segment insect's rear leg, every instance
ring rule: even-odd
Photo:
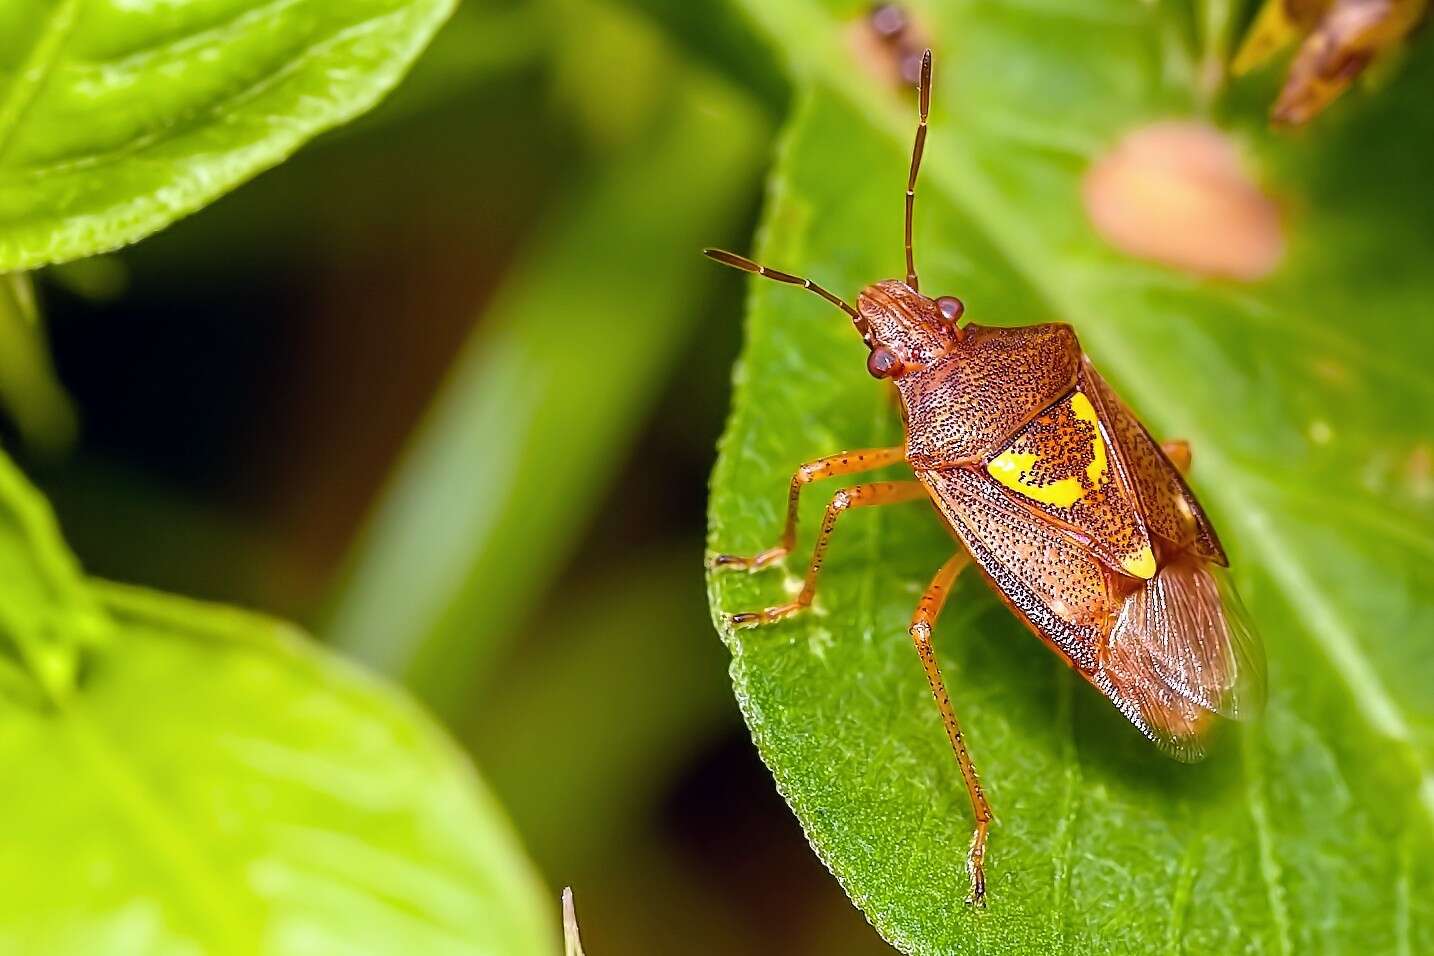
[[[970,562],[970,556],[962,549],[945,563],[935,576],[917,607],[909,631],[924,668],[970,798],[975,825],[968,855],[968,871],[971,883],[970,903],[984,905],[985,887],[984,865],[987,835],[993,815],[964,741],[964,736],[942,677],[931,640],[932,631],[957,576]]]
[[[735,626],[750,627],[776,622],[799,612],[811,604],[822,568],[829,541],[839,516],[847,510],[925,499],[927,495],[925,487],[916,481],[878,482],[853,486],[839,491],[834,495],[827,506],[820,531],[801,591],[793,601],[756,612],[739,613],[730,616],[729,621]]]
[[[715,556],[712,561],[713,567],[752,571],[759,570],[785,557],[795,546],[799,499],[802,486],[815,480],[864,472],[902,461],[904,457],[904,449],[900,447],[848,451],[817,459],[800,466],[791,479],[785,525],[779,544],[750,557],[723,554]]]
[[[1191,464],[1191,451],[1189,443],[1181,438],[1162,443],[1161,448],[1164,454],[1182,475],[1187,474]]]

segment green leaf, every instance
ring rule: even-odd
[[[549,953],[556,948],[556,916],[495,802],[451,743],[412,703],[319,650],[287,625],[246,613],[112,584],[85,582],[61,544],[44,501],[0,458],[0,562],[5,570],[0,635],[31,649],[26,660],[63,648],[72,666],[47,682],[48,695],[27,694],[23,672],[7,666],[0,701],[0,757],[14,782],[0,797],[8,834],[0,863],[0,951],[33,954],[147,953]]]
[[[999,822],[991,837],[989,909],[964,906],[970,807],[905,629],[919,594],[954,545],[926,507],[900,505],[841,519],[813,613],[769,628],[731,633],[719,616],[785,600],[832,485],[808,489],[798,552],[780,573],[712,576],[710,599],[733,655],[733,681],[756,744],[821,857],[885,938],[906,952],[1425,952],[1434,946],[1434,660],[1427,637],[1434,632],[1434,395],[1427,372],[1434,334],[1424,315],[1434,297],[1434,197],[1426,183],[1434,120],[1424,92],[1434,80],[1430,44],[1377,100],[1352,101],[1316,135],[1287,140],[1267,134],[1253,109],[1228,121],[1286,207],[1290,254],[1274,277],[1249,287],[1204,280],[1126,258],[1097,240],[1080,204],[1081,173],[1128,128],[1196,110],[1195,69],[1172,54],[1170,6],[1097,1],[1073,7],[1015,1],[926,10],[937,45],[935,104],[918,202],[916,246],[924,290],[962,295],[972,320],[986,325],[1070,321],[1092,357],[1158,435],[1192,441],[1195,486],[1219,526],[1270,655],[1271,702],[1264,720],[1227,736],[1203,765],[1169,762],[1014,620],[976,576],[963,577],[935,634],[938,652]],[[840,3],[748,0],[749,15],[781,48],[804,87],[773,180],[758,258],[846,294],[902,272],[901,199],[914,124],[914,93],[888,91],[851,61]],[[775,542],[790,474],[800,462],[838,450],[898,443],[901,428],[889,396],[865,374],[863,348],[841,314],[801,291],[754,279],[736,402],[712,484],[709,546],[745,554]]]
[[[29,704],[64,701],[73,690],[82,648],[104,641],[108,624],[86,589],[75,560],[65,546],[49,505],[5,456],[0,453],[0,581],[4,582],[0,600],[0,674],[5,690]]]
[[[265,3],[237,0],[178,3],[109,0],[20,0],[0,6],[0,272],[64,261],[110,250],[155,232],[285,158],[311,137],[364,112],[395,84],[454,6],[453,0],[294,0]]]

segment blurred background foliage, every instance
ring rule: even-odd
[[[65,534],[89,573],[284,615],[405,685],[443,717],[483,770],[552,888],[573,883],[589,952],[700,951],[879,952],[885,948],[815,859],[756,757],[730,697],[725,654],[708,621],[700,571],[706,485],[740,336],[740,287],[696,255],[702,244],[746,245],[788,90],[769,49],[724,2],[464,1],[404,81],[380,106],[193,216],[123,251],[43,270],[0,286],[0,369],[7,447],[54,505]]]
[[[281,614],[407,688],[439,715],[482,769],[551,889],[573,884],[588,952],[866,953],[888,951],[817,861],[758,760],[731,697],[726,653],[710,626],[700,571],[706,490],[740,339],[741,285],[696,255],[704,244],[749,248],[777,130],[793,96],[770,46],[726,0],[464,0],[404,81],[380,106],[188,219],[120,252],[0,279],[0,386],[5,444],[54,506],[65,535],[91,574]],[[1249,3],[1194,3],[1209,63],[1222,63]],[[1240,95],[1270,98],[1270,77]],[[846,12],[858,23],[870,5],[852,0]]]

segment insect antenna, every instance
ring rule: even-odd
[[[739,255],[724,250],[708,248],[703,250],[704,255],[723,264],[781,282],[801,286],[817,294],[849,315],[860,325],[864,324],[858,311],[846,302],[809,279],[796,276],[765,267]]]
[[[914,262],[913,247],[913,221],[915,189],[927,135],[927,122],[930,102],[932,75],[932,52],[928,48],[922,56],[919,79],[919,117],[905,197],[905,226],[906,284],[914,291],[919,291],[919,282]]]

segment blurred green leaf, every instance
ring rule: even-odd
[[[407,700],[322,653],[289,626],[250,614],[117,585],[84,582],[59,539],[44,501],[0,458],[0,556],[6,581],[0,632],[8,640],[34,641],[18,627],[45,628],[55,645],[75,650],[88,643],[78,687],[37,700],[7,667],[0,706],[0,758],[17,785],[5,788],[0,809],[9,826],[5,853],[0,854],[0,951],[31,954],[168,953],[550,953],[556,949],[556,917],[498,808],[451,742]]]
[[[531,854],[546,868],[571,880],[575,866],[600,874],[651,816],[682,766],[735,717],[723,674],[721,648],[696,638],[706,630],[703,592],[689,552],[650,554],[604,569],[566,594],[562,603],[536,619],[535,632],[543,638],[505,670],[502,682],[475,707],[478,718],[461,729],[496,790],[511,808]]]
[[[704,236],[726,233],[746,211],[739,197],[755,172],[766,130],[759,112],[733,89],[691,69],[668,70],[652,109],[655,126],[614,157],[561,208],[513,270],[450,373],[360,540],[328,630],[336,644],[403,680],[443,714],[456,713],[505,638],[513,635],[554,571],[577,544],[592,511],[629,449],[631,435],[655,396],[672,357],[703,314],[704,285],[713,279],[698,253]]]
[[[747,89],[768,109],[775,113],[785,105],[788,95],[786,84],[769,51],[746,18],[735,14],[736,0],[709,0],[703,3],[682,3],[669,0],[617,0],[652,18],[682,49],[685,55],[702,62]]]
[[[27,273],[0,274],[0,401],[14,421],[28,448],[44,456],[54,456],[69,446],[76,432],[75,414],[70,398],[58,380],[50,357],[47,338],[39,315],[32,281]]]
[[[584,133],[581,139],[609,153],[621,150],[631,151],[662,115],[659,110],[674,104],[673,92],[667,88],[671,69],[682,69],[664,35],[643,17],[604,0],[546,0],[541,5],[549,45],[555,97]],[[612,69],[614,61],[624,64],[621,70]]]
[[[263,4],[237,0],[185,3],[55,0],[20,0],[0,6],[0,271],[30,268],[110,250],[158,230],[285,158],[312,136],[364,112],[396,83],[453,7],[455,0],[308,0]]]
[[[338,135],[359,133],[409,119],[421,110],[439,107],[456,98],[472,94],[473,87],[492,82],[537,60],[551,40],[544,2],[492,2],[488,0],[469,0],[459,4],[404,80],[383,105]]]
[[[1264,721],[1229,736],[1206,764],[1184,767],[1162,757],[1100,697],[1030,636],[974,575],[963,579],[935,639],[999,821],[991,840],[989,910],[964,907],[970,807],[905,629],[921,590],[954,546],[925,507],[893,507],[842,519],[814,613],[771,628],[724,634],[733,654],[734,685],[756,743],[820,855],[886,938],[912,953],[1434,951],[1434,653],[1434,398],[1428,374],[1434,331],[1423,317],[1434,298],[1434,197],[1426,176],[1434,135],[1429,44],[1397,83],[1309,138],[1272,138],[1256,113],[1230,120],[1288,209],[1289,259],[1271,279],[1251,287],[1202,280],[1120,256],[1096,239],[1080,204],[1080,174],[1128,128],[1196,109],[1190,70],[1169,69],[1162,52],[1166,8],[1118,1],[1063,7],[1019,1],[927,8],[937,47],[933,125],[918,202],[916,251],[925,290],[962,295],[973,320],[987,325],[1071,321],[1091,355],[1159,435],[1188,437],[1194,447],[1194,485],[1214,514],[1269,650],[1272,701]],[[759,259],[846,293],[901,272],[901,196],[913,130],[914,95],[891,96],[851,63],[841,37],[843,3],[747,0],[750,15],[782,50],[805,87],[775,174]],[[712,485],[710,545],[745,553],[774,542],[792,469],[816,455],[899,442],[902,428],[887,393],[870,382],[851,323],[811,295],[754,280],[736,403]],[[782,572],[711,578],[713,612],[755,609],[784,597]],[[786,571],[797,574],[829,487],[807,493],[802,543]]]
[[[506,664],[456,731],[478,759],[541,870],[582,893],[584,920],[601,932],[605,948],[613,952],[654,953],[686,951],[697,938],[704,953],[781,951],[757,926],[733,920],[729,899],[711,891],[712,864],[691,858],[688,840],[674,840],[674,802],[692,787],[690,779],[717,742],[734,731],[736,718],[724,669],[725,652],[717,642],[702,639],[708,627],[701,577],[694,573],[692,543],[669,545],[578,575],[559,601],[533,615],[528,644]]]
[[[118,254],[112,255],[98,255],[55,265],[46,270],[46,277],[52,282],[79,297],[93,303],[104,303],[116,300],[126,291],[130,280],[128,267]]]
[[[75,560],[65,546],[49,506],[4,454],[0,454],[0,581],[4,582],[0,603],[0,676],[14,697],[31,704],[64,700],[73,689],[82,647],[101,641],[106,629],[102,614],[85,588]]]

